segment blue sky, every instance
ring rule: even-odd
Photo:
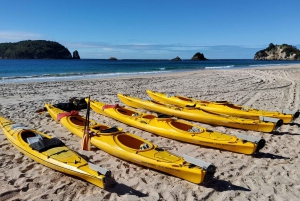
[[[201,52],[209,59],[252,59],[257,51],[266,48],[270,43],[279,44],[286,43],[300,48],[300,0],[289,0],[285,1],[279,0],[202,0],[153,0],[149,1],[143,0],[113,0],[92,0],[88,1],[78,0],[53,0],[49,1],[43,0],[0,0],[0,43],[7,42],[17,42],[23,40],[47,40],[59,42],[72,52],[77,49],[82,58],[106,59],[113,56],[119,59],[171,59],[177,56],[183,59],[189,59],[197,52]]]

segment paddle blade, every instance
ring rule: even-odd
[[[90,151],[91,147],[90,137],[89,132],[88,130],[84,130],[84,134],[81,142],[81,146],[82,150]]]

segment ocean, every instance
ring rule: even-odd
[[[119,60],[89,59],[83,59],[79,60],[0,60],[0,84],[13,83],[42,82],[86,79],[112,77],[128,75],[151,74],[161,74],[171,72],[186,71],[208,69],[227,69],[248,68],[255,67],[276,65],[280,66],[296,64],[300,64],[300,61],[258,61],[250,59],[227,59],[199,61],[184,60],[182,61],[158,60]]]

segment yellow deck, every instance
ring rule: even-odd
[[[118,94],[119,99],[125,104],[135,108],[141,108],[156,112],[178,117],[181,118],[201,122],[203,123],[216,125],[247,130],[251,130],[265,132],[271,132],[277,129],[277,125],[281,125],[280,121],[283,121],[278,119],[278,122],[267,122],[259,120],[240,118],[222,114],[217,114],[209,112],[204,110],[193,108],[176,106],[168,105],[155,101],[151,100],[144,100],[139,98],[128,96],[129,95]]]
[[[124,132],[119,128],[116,132],[106,133],[102,130],[110,129],[110,127],[96,122],[90,119],[90,130],[94,133],[91,139],[91,143],[95,146],[110,154],[130,162],[134,163],[162,171],[194,183],[200,183],[205,182],[212,177],[213,173],[207,174],[206,170],[197,166],[192,166],[182,158],[160,148],[156,145],[142,138],[132,134]],[[59,122],[70,131],[82,139],[83,131],[83,124],[77,123],[75,122],[84,122],[85,118],[81,116],[65,116]],[[52,117],[56,117],[60,113],[65,112],[49,104],[46,104],[46,108]],[[148,148],[141,150],[140,148],[144,143],[148,144]]]
[[[179,95],[169,96],[166,94],[149,90],[146,90],[147,93],[153,100],[161,102],[166,104],[170,104],[179,106],[183,107],[188,106],[193,106],[196,108],[205,110],[210,112],[229,115],[243,118],[254,119],[258,120],[260,116],[264,116],[274,118],[282,119],[284,123],[289,123],[293,121],[293,119],[299,117],[299,112],[294,114],[286,114],[278,111],[274,111],[260,110],[248,107],[232,104],[227,101],[217,101],[215,102],[202,100],[198,100]]]
[[[3,130],[5,135],[11,144],[14,146],[25,155],[41,164],[61,172],[78,177],[91,183],[102,188],[106,187],[105,186],[105,182],[109,179],[103,175],[99,175],[96,171],[89,168],[88,162],[66,146],[61,146],[53,148],[47,150],[42,152],[38,152],[37,150],[33,150],[30,146],[27,141],[28,138],[37,136],[38,135],[45,139],[51,139],[52,137],[41,132],[20,126],[9,120],[5,118],[0,116],[0,126]]]
[[[98,113],[115,119],[126,124],[133,126],[146,131],[154,133],[158,135],[173,139],[191,143],[235,152],[247,154],[252,154],[257,151],[257,143],[251,142],[247,142],[234,136],[208,130],[204,128],[194,124],[185,121],[179,120],[172,118],[158,118],[157,115],[142,113],[127,107],[109,107],[106,109],[102,109],[106,104],[95,100],[91,100],[90,104],[92,109]],[[258,148],[260,149],[265,145],[263,145]]]

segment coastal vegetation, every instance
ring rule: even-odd
[[[300,60],[300,50],[298,49],[294,46],[286,44],[279,45],[275,45],[272,43],[270,43],[268,47],[264,49],[257,52],[256,53],[254,57],[254,60]]]
[[[25,40],[27,41],[22,41],[14,43],[0,43],[0,59],[72,59],[72,56],[69,50],[65,47],[57,42],[42,40]],[[80,58],[78,52],[74,54],[77,56],[77,59]]]

